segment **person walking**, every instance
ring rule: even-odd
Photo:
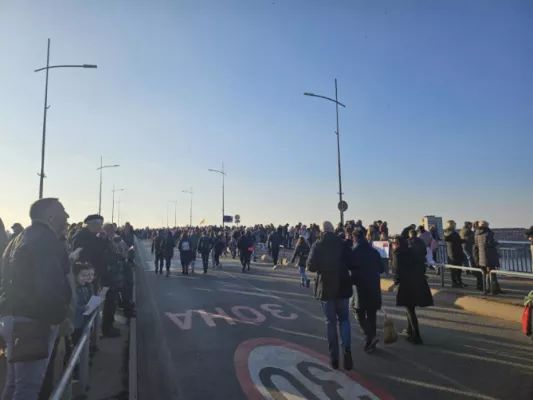
[[[203,274],[207,274],[208,267],[209,263],[209,255],[211,250],[212,242],[211,238],[208,236],[206,231],[203,231],[198,244],[198,251],[200,254],[202,259],[203,267]]]
[[[456,266],[463,266],[465,259],[465,255],[462,248],[463,242],[459,234],[456,230],[456,223],[452,220],[448,220],[446,223],[444,233],[444,237],[447,247],[447,252],[448,264]],[[450,273],[452,282],[452,287],[457,288],[463,288],[468,286],[462,282],[462,270],[453,268]]]
[[[412,248],[409,248],[407,241],[403,236],[398,235],[393,238],[392,265],[395,272],[395,285],[397,285],[397,292],[396,305],[400,307],[407,307],[408,328],[403,332],[407,335],[407,340],[415,344],[423,344],[419,329],[418,321],[415,310],[416,307],[424,307],[433,306],[433,300],[430,289],[425,276],[425,266]]]
[[[270,234],[267,241],[267,247],[271,253],[273,261],[273,269],[276,269],[278,265],[278,261],[280,249],[282,242],[282,228],[278,226],[277,230]]]
[[[351,256],[353,267],[351,273],[353,286],[354,284],[357,289],[352,298],[351,303],[352,310],[365,336],[364,352],[371,352],[375,349],[378,342],[376,335],[377,329],[377,311],[381,308],[382,304],[380,280],[380,274],[384,272],[383,264],[379,252],[371,246],[360,229],[355,229],[352,234],[352,239],[354,244]]]
[[[499,283],[495,274],[490,274],[490,270],[499,269],[500,265],[500,261],[498,249],[498,243],[495,238],[494,233],[489,227],[489,223],[486,221],[479,221],[479,226],[475,233],[475,237],[474,256],[476,264],[484,271],[489,281],[489,286],[493,295],[504,294],[499,285]]]
[[[3,255],[3,275],[0,289],[3,299],[0,306],[2,332],[6,345],[7,370],[2,398],[6,400],[34,400],[38,398],[58,332],[59,325],[66,319],[72,295],[71,287],[67,278],[70,268],[69,260],[64,236],[66,232],[68,215],[60,201],[55,198],[44,198],[34,202],[30,208],[31,225],[9,243]]]
[[[163,272],[164,256],[164,252],[163,245],[165,241],[165,236],[163,230],[159,230],[157,234],[153,238],[152,243],[151,252],[155,257],[155,274],[162,274]]]
[[[254,241],[250,230],[247,230],[245,234],[239,237],[237,244],[237,247],[239,250],[240,261],[242,266],[242,272],[245,272],[246,268],[249,272],[250,268],[251,256],[253,251]]]
[[[220,258],[226,246],[225,244],[225,240],[223,238],[223,233],[221,232],[213,239],[213,243],[212,246],[214,267],[220,269],[221,267]]]
[[[166,277],[170,276],[171,261],[174,255],[175,241],[172,232],[168,231],[164,240],[161,246],[162,250],[163,257],[165,261],[166,273]],[[162,274],[162,269],[159,273]]]
[[[307,276],[306,271],[306,265],[310,249],[309,243],[307,241],[304,237],[300,237],[297,241],[293,255],[291,260],[291,264],[298,260],[297,264],[301,278],[301,285],[309,288],[310,284],[310,280]]]
[[[189,266],[191,266],[191,271],[193,275],[195,273],[194,268],[191,264],[193,257],[193,252],[192,247],[189,236],[187,231],[185,230],[182,235],[178,245],[178,249],[180,253],[180,257],[182,268],[182,274],[188,275]]]
[[[331,366],[334,370],[339,368],[339,347],[338,330],[340,331],[341,343],[343,351],[343,364],[345,370],[351,370],[353,366],[351,350],[351,330],[349,318],[349,300],[353,293],[349,268],[350,262],[344,256],[345,241],[334,233],[334,228],[331,222],[325,220],[322,225],[323,233],[312,245],[307,261],[307,267],[310,272],[316,272],[315,289],[315,296],[321,303],[326,322],[327,336]],[[339,326],[337,331],[337,320]]]

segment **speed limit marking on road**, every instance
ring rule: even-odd
[[[273,338],[258,338],[243,342],[238,347],[234,356],[235,369],[240,384],[248,399],[253,400],[273,399],[278,400],[372,400],[395,400],[392,396],[370,384],[353,371],[332,370],[329,366],[327,357],[311,350],[293,343]]]

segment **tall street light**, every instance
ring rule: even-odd
[[[111,165],[103,165],[103,158],[101,155],[101,160],[100,167],[96,169],[100,171],[100,180],[99,199],[98,214],[101,215],[101,211],[102,193],[102,180],[103,178],[102,173],[103,169],[110,168],[115,168],[121,166],[117,164]]]
[[[190,195],[190,227],[192,227],[192,209],[193,195],[192,186],[190,190],[191,191],[183,191],[181,192],[186,193]]]
[[[118,209],[118,219],[117,217],[118,226],[121,226],[121,204],[126,201],[122,200],[121,199],[120,195],[119,195],[117,203]]]
[[[48,39],[47,56],[47,62],[46,67],[41,68],[34,71],[34,72],[38,72],[46,70],[45,91],[44,111],[43,122],[42,140],[41,159],[40,181],[39,192],[39,199],[43,198],[43,194],[44,178],[46,177],[44,171],[45,149],[46,135],[46,131],[47,111],[49,107],[47,102],[48,90],[49,70],[53,68],[88,68],[93,69],[97,68],[97,65],[88,64],[74,65],[60,65],[50,66],[49,62],[50,60],[50,39]]]
[[[224,171],[224,163],[222,163],[222,170],[208,169],[208,171],[218,173],[222,175],[222,224],[223,229],[225,224],[224,218],[225,214],[225,196],[224,192],[225,188],[225,176],[227,175]]]
[[[170,201],[168,202],[174,204],[174,228],[178,227],[177,226],[177,207],[178,201],[176,200],[174,201]],[[168,221],[167,224],[168,226]],[[167,207],[168,209],[168,206]]]
[[[335,79],[335,99],[330,98],[328,97],[306,92],[304,95],[309,96],[316,97],[328,100],[335,103],[336,109],[336,134],[337,138],[338,166],[339,194],[339,202],[338,206],[340,213],[340,222],[344,225],[344,213],[347,209],[347,203],[343,202],[343,198],[341,172],[340,147],[340,142],[339,135],[340,137],[339,126],[339,111],[338,106],[347,107],[338,101],[337,88],[337,79]]]
[[[115,200],[115,192],[120,192],[125,190],[123,189],[115,189],[115,185],[113,185],[113,189],[112,191],[113,195],[112,202],[112,218],[111,223],[115,222],[114,221],[114,217],[115,213],[114,214]]]

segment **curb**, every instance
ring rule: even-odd
[[[452,305],[464,310],[478,314],[513,322],[521,323],[523,308],[517,305],[502,303],[468,295],[463,296],[455,292],[444,289],[430,288],[432,295],[439,298],[434,301],[447,305]],[[390,293],[394,291],[394,280],[382,277],[381,282],[381,291]]]

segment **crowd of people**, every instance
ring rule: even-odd
[[[103,295],[102,332],[92,332],[105,338],[120,336],[120,330],[113,326],[117,306],[122,308],[126,317],[135,317],[135,305],[132,300],[133,286],[134,239],[132,226],[128,223],[122,228],[104,221],[100,215],[90,215],[81,223],[67,225],[69,216],[61,202],[54,198],[44,198],[32,203],[29,214],[32,223],[24,229],[20,223],[12,226],[12,233],[8,236],[0,218],[0,285],[0,334],[4,340],[5,352],[7,360],[7,374],[2,399],[9,400],[48,399],[53,390],[55,357],[60,343],[64,343],[66,364],[81,337],[88,318],[88,303],[92,296]],[[98,351],[91,340],[91,357]]]
[[[59,199],[49,198],[36,201],[30,208],[31,225],[25,228],[20,224],[13,224],[9,238],[0,219],[0,306],[1,336],[5,339],[6,356],[9,361],[3,399],[26,399],[47,398],[52,390],[54,360],[59,342],[64,342],[67,361],[80,338],[87,319],[85,312],[90,298],[106,287],[102,318],[102,337],[117,337],[121,332],[113,326],[117,305],[122,308],[126,317],[135,317],[135,305],[132,300],[133,280],[134,237],[153,241],[151,248],[155,261],[155,273],[169,275],[172,259],[177,250],[184,275],[194,274],[197,257],[201,259],[204,275],[208,272],[210,259],[214,268],[222,268],[220,260],[223,255],[239,258],[243,273],[250,271],[251,262],[257,258],[259,249],[266,248],[275,269],[280,262],[279,257],[281,248],[293,250],[289,263],[298,267],[302,286],[310,288],[309,272],[314,274],[314,295],[321,303],[326,322],[331,366],[338,369],[341,352],[345,370],[353,369],[349,315],[350,309],[365,334],[364,350],[371,353],[378,343],[376,332],[377,311],[382,307],[380,276],[388,267],[396,279],[396,304],[407,309],[406,339],[415,344],[423,344],[415,308],[433,306],[433,301],[427,280],[427,268],[442,262],[457,266],[477,267],[486,272],[499,267],[498,243],[487,221],[467,222],[458,231],[454,220],[447,221],[441,238],[446,245],[445,260],[437,252],[442,234],[434,227],[409,225],[398,235],[390,236],[387,222],[377,221],[366,227],[358,220],[335,226],[326,220],[320,227],[316,224],[290,226],[258,225],[247,227],[180,227],[161,229],[135,229],[128,223],[120,229],[116,224],[106,223],[100,215],[90,215],[81,223],[67,225],[68,215]],[[391,244],[390,261],[385,263],[372,243],[385,240]],[[452,286],[464,288],[461,269],[451,269]],[[494,274],[484,274],[492,278],[491,287],[494,294],[502,293]],[[478,289],[483,289],[482,274],[474,270]],[[533,226],[525,233],[533,245]]]

